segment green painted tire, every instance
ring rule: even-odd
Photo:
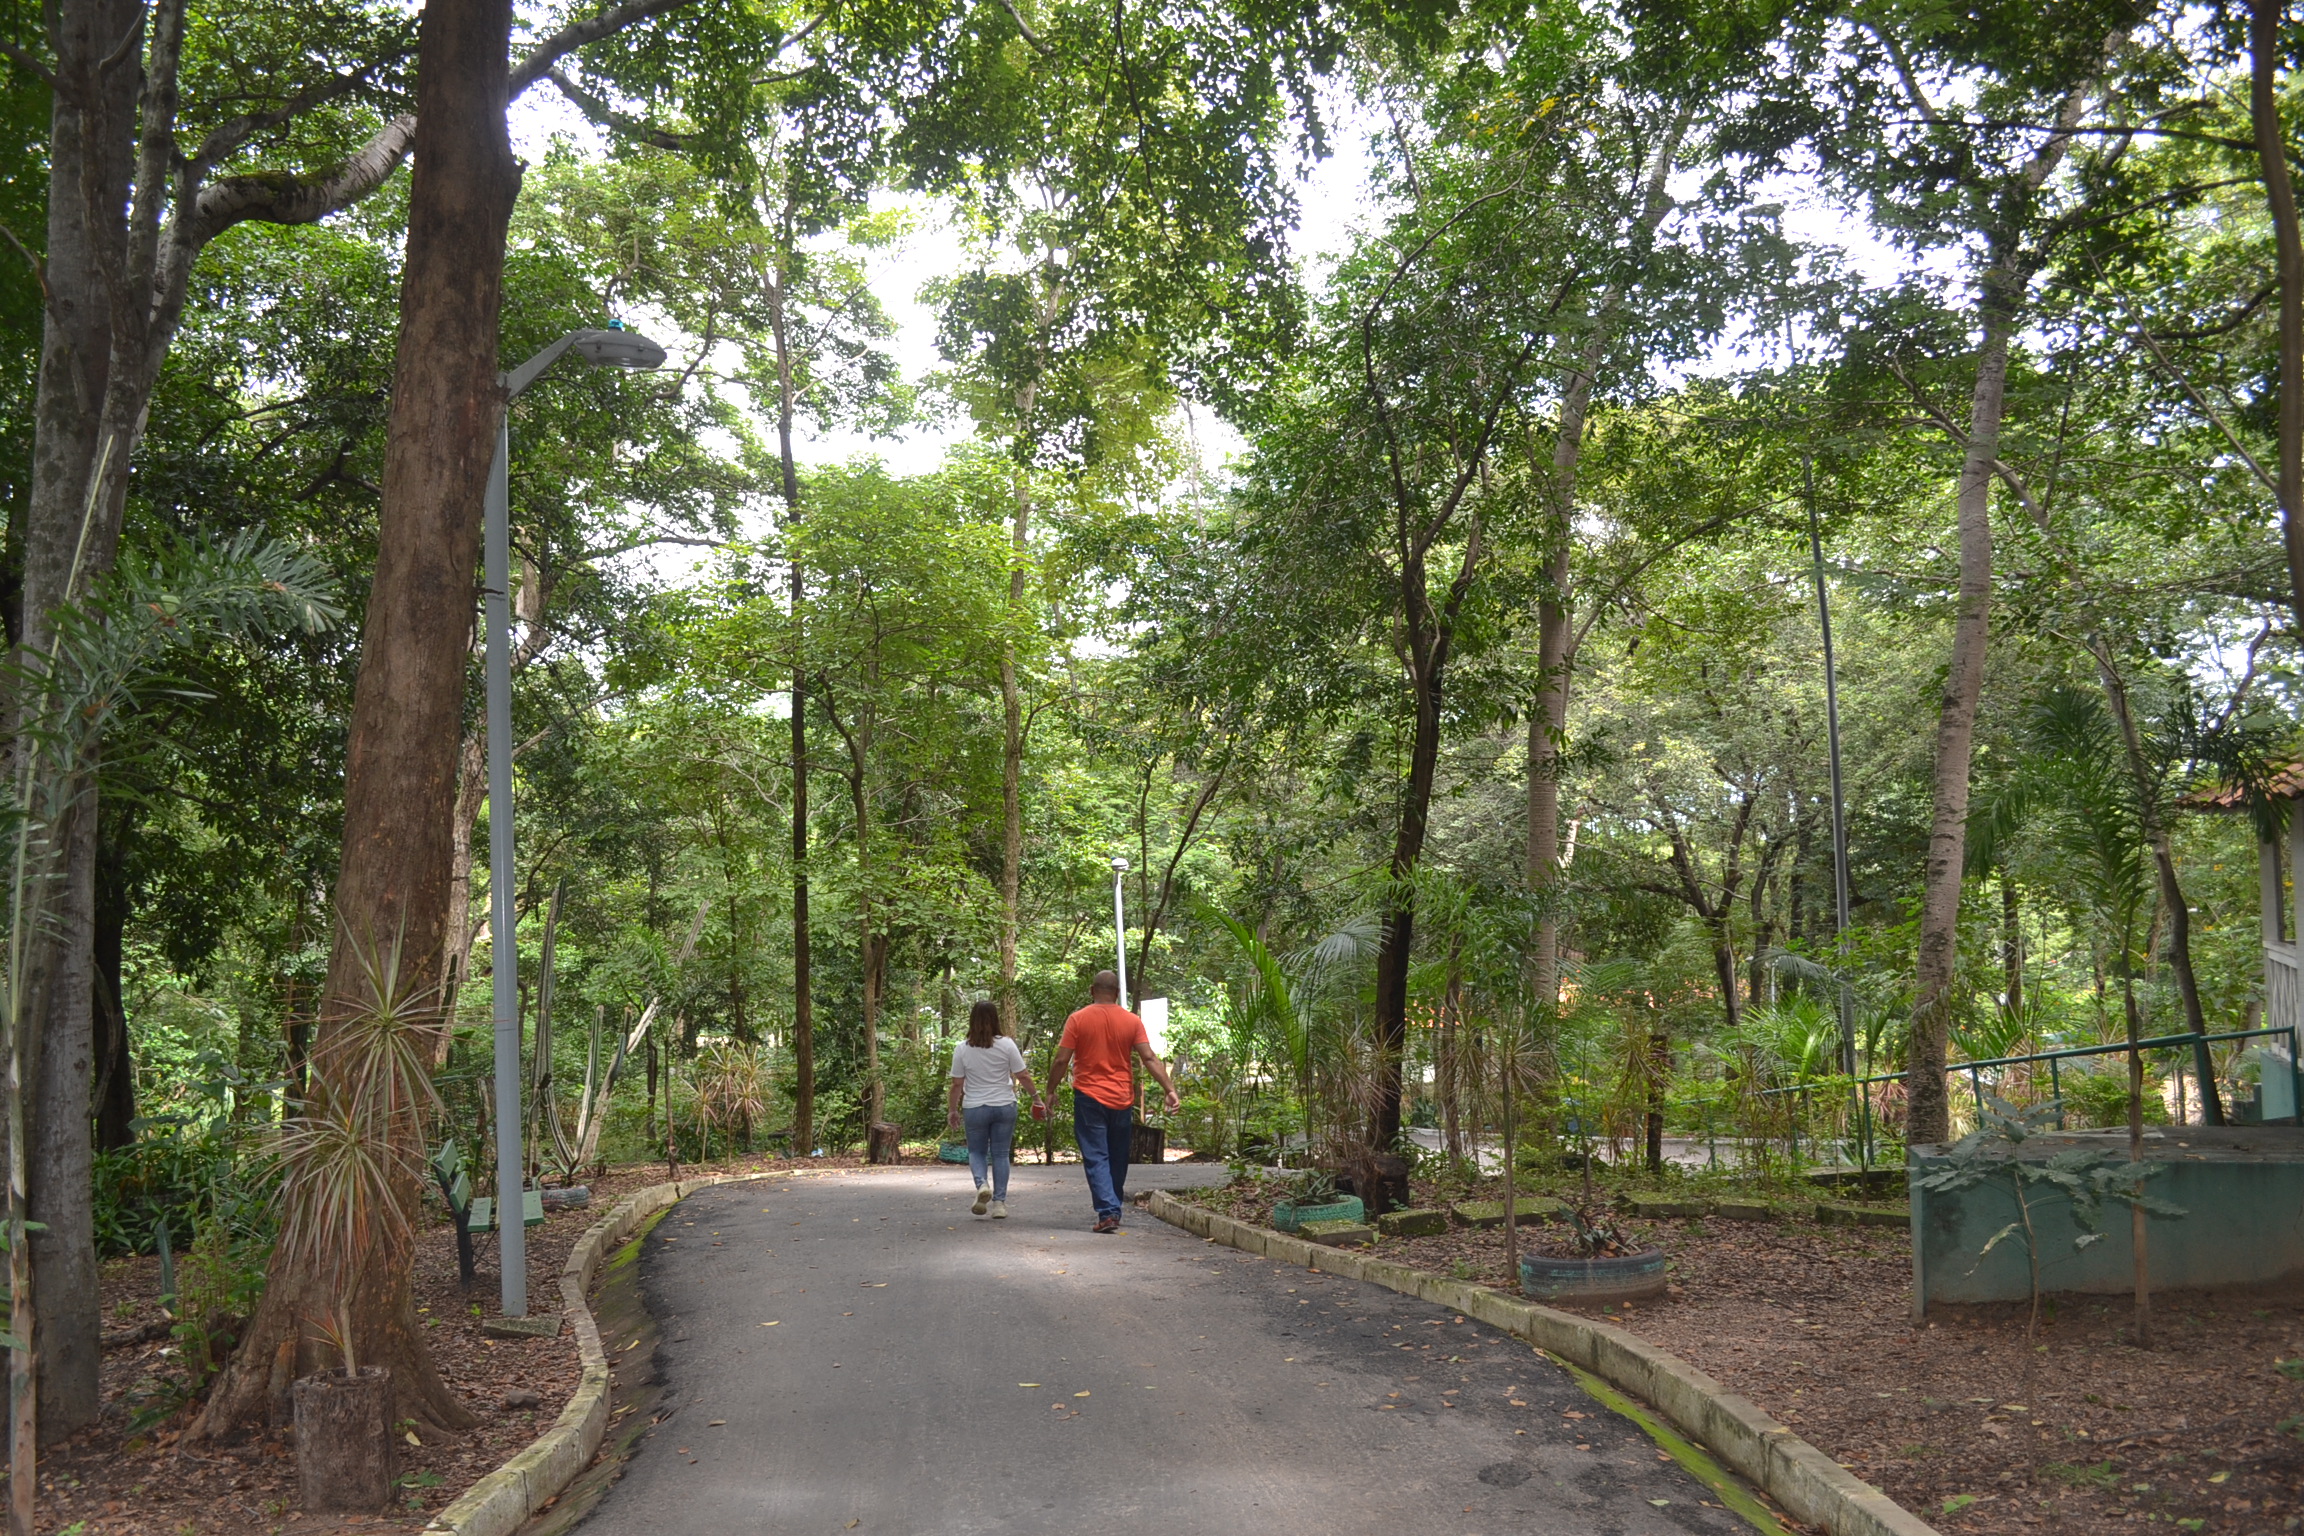
[[[1294,1205],[1285,1201],[1276,1204],[1273,1213],[1274,1226],[1284,1233],[1294,1233],[1307,1221],[1348,1221],[1357,1223],[1365,1220],[1365,1204],[1359,1197],[1347,1196],[1332,1202],[1314,1205]]]

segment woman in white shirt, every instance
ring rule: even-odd
[[[972,1213],[1003,1220],[1008,1214],[1005,1201],[1011,1168],[1013,1137],[1018,1114],[1018,1087],[1031,1096],[1034,1119],[1043,1118],[1046,1111],[1015,1041],[1000,1032],[998,1007],[990,1000],[978,1000],[971,1009],[966,1040],[955,1046],[948,1093],[949,1124],[957,1130],[964,1125],[970,1165],[976,1190]]]

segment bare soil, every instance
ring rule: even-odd
[[[114,1261],[104,1269],[103,1294],[107,1336],[116,1341],[103,1356],[104,1415],[98,1423],[42,1458],[38,1530],[79,1536],[279,1536],[333,1536],[346,1531],[412,1531],[552,1425],[580,1380],[580,1358],[572,1329],[551,1340],[499,1340],[482,1335],[482,1321],[499,1313],[500,1274],[493,1235],[476,1239],[476,1280],[468,1292],[458,1285],[455,1237],[434,1197],[418,1242],[414,1294],[440,1370],[481,1421],[475,1429],[447,1441],[400,1445],[400,1506],[375,1516],[307,1515],[299,1507],[292,1432],[279,1430],[236,1446],[183,1448],[177,1440],[198,1407],[189,1398],[180,1346],[168,1336],[138,1339],[168,1323],[159,1305],[159,1265],[151,1256]],[[531,1311],[558,1309],[557,1276],[576,1240],[626,1192],[667,1179],[664,1163],[620,1166],[591,1181],[587,1206],[553,1213],[528,1232]],[[764,1171],[799,1173],[860,1165],[853,1157],[781,1159],[760,1156],[679,1168],[681,1178]],[[189,1406],[138,1431],[135,1421],[172,1403]],[[506,1407],[520,1392],[536,1394],[534,1407]]]
[[[1938,1307],[1920,1324],[1911,1319],[1909,1237],[1894,1228],[1825,1227],[1790,1213],[1776,1222],[1622,1222],[1634,1246],[1659,1245],[1671,1256],[1671,1290],[1655,1301],[1594,1309],[1721,1380],[1950,1536],[2090,1536],[2129,1522],[2232,1536],[2270,1536],[2304,1529],[2304,1296],[2166,1291],[2155,1296],[2152,1347],[2135,1345],[2128,1297],[2049,1297],[2031,1349],[2026,1348],[2027,1306]],[[1384,1257],[1509,1292],[1502,1230],[1454,1228],[1441,1236],[1378,1240]],[[1269,1225],[1273,1187],[1237,1187],[1188,1195],[1243,1220]],[[1418,1204],[1447,1204],[1443,1190],[1419,1184]],[[1499,1197],[1494,1184],[1458,1199]]]

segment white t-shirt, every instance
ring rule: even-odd
[[[1003,1105],[1017,1102],[1012,1076],[1026,1071],[1026,1065],[1014,1039],[997,1035],[991,1047],[979,1048],[962,1041],[955,1046],[950,1078],[965,1080],[962,1103],[964,1108],[988,1105]]]

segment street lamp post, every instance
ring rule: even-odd
[[[1124,876],[1130,866],[1124,857],[1114,857],[1111,862],[1114,873],[1114,899],[1116,954],[1117,961],[1116,972],[1119,988],[1119,1004],[1125,1009],[1128,1005],[1128,982],[1127,978],[1123,886]]]
[[[575,331],[553,343],[499,379],[506,394],[485,499],[484,550],[486,609],[486,744],[489,774],[492,982],[497,1140],[496,1216],[501,1266],[501,1311],[507,1317],[526,1316],[525,1214],[516,933],[513,914],[514,858],[511,729],[508,489],[509,405],[553,363],[570,350],[594,365],[652,370],[667,356],[659,345],[612,322],[610,329]]]

